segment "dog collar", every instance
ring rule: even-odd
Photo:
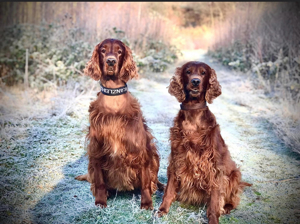
[[[204,110],[207,109],[207,108],[206,101],[204,105],[199,103],[197,104],[192,105],[180,104],[181,111],[182,110],[193,110],[200,109]]]
[[[114,96],[125,94],[128,90],[127,84],[125,82],[125,86],[117,88],[107,88],[105,87],[100,83],[101,92],[105,95]]]

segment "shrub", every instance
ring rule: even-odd
[[[137,39],[133,41],[130,41],[126,34],[123,30],[120,30],[113,26],[113,29],[108,31],[111,37],[119,39],[132,49],[134,59],[136,63],[140,73],[143,73],[148,70],[155,72],[162,72],[166,70],[170,64],[173,64],[178,58],[178,56],[182,54],[180,50],[174,45],[167,44],[160,40],[154,40],[146,37],[147,42],[143,47],[142,41]],[[135,50],[140,50],[138,49],[142,48],[138,54],[135,53]]]
[[[12,85],[24,82],[25,62],[25,53],[27,48],[29,52],[28,69],[30,87],[42,89],[48,86],[55,85],[62,85],[71,78],[76,80],[82,73],[82,71],[90,57],[94,46],[88,41],[87,32],[80,28],[76,28],[67,29],[62,25],[53,24],[31,25],[22,24],[9,27],[2,30],[3,36],[0,46],[0,73],[1,71],[0,81],[8,85]],[[177,59],[180,52],[176,47],[159,41],[149,39],[139,55],[134,52],[134,49],[138,40],[129,40],[125,32],[113,26],[112,30],[108,30],[109,35],[113,38],[119,39],[131,48],[133,52],[133,56],[141,73],[149,69],[155,72],[162,72]]]
[[[90,44],[86,41],[84,41],[84,33],[82,29],[76,28],[65,30],[63,25],[48,24],[43,24],[39,26],[31,25],[17,25],[6,28],[2,31],[4,35],[0,47],[0,62],[1,70],[6,72],[1,72],[2,81],[9,85],[12,85],[23,81],[23,79],[25,68],[25,53],[27,48],[29,52],[28,64],[29,82],[31,87],[37,87],[41,88],[54,83],[59,85],[65,82],[70,78],[76,79],[81,73],[81,71],[84,67],[92,48]]]

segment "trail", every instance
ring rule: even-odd
[[[104,209],[95,207],[89,183],[76,181],[74,177],[87,171],[87,159],[85,155],[84,140],[88,123],[88,107],[91,101],[95,99],[100,86],[95,82],[91,81],[87,84],[86,93],[77,93],[75,88],[54,93],[46,92],[42,94],[25,92],[15,89],[2,95],[1,120],[3,127],[0,138],[1,148],[0,162],[1,160],[0,211],[1,223],[173,223],[207,223],[204,207],[185,206],[177,202],[172,204],[169,214],[159,219],[154,216],[162,200],[163,193],[158,191],[153,195],[154,211],[140,210],[140,192],[118,192],[108,200],[108,207]],[[167,87],[176,67],[190,60],[198,60],[206,63],[216,70],[218,80],[222,87],[222,95],[215,99],[213,103],[208,105],[219,123],[222,135],[234,161],[240,166],[243,180],[253,184],[253,187],[247,187],[242,195],[240,206],[229,215],[220,217],[220,223],[300,223],[300,181],[299,156],[292,152],[275,135],[272,124],[267,119],[277,108],[259,89],[255,89],[245,75],[236,73],[206,58],[204,51],[197,51],[185,51],[180,61],[163,73],[148,73],[137,80],[128,81],[128,89],[139,101],[148,125],[152,130],[161,158],[158,178],[163,184],[167,182],[168,157],[170,152],[169,129],[173,124],[173,120],[180,108],[176,99],[168,93]]]

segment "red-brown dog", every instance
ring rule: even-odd
[[[159,188],[163,188],[163,185],[158,181],[157,176],[159,165],[159,156],[151,134],[142,113],[139,103],[135,97],[128,92],[126,82],[133,78],[138,77],[137,69],[132,57],[131,50],[121,41],[114,39],[106,39],[95,47],[93,54],[84,71],[86,75],[101,81],[101,89],[96,100],[91,103],[89,109],[89,118],[90,124],[89,131],[86,137],[89,143],[87,150],[89,161],[87,174],[76,177],[77,180],[88,180],[91,184],[91,190],[95,198],[95,204],[103,207],[107,207],[107,200],[108,190],[113,189],[121,191],[128,191],[136,189],[141,189],[141,208],[149,209],[153,209],[152,200],[151,195]]]
[[[208,203],[207,216],[211,224],[219,223],[218,218],[223,214],[227,214],[239,204],[241,192],[245,186],[251,186],[250,184],[241,181],[241,173],[239,169],[231,158],[230,153],[220,133],[220,128],[213,113],[207,107],[206,102],[212,103],[213,99],[221,94],[221,89],[215,71],[206,64],[201,62],[191,61],[176,69],[176,73],[172,78],[169,88],[169,93],[177,98],[178,102],[182,102],[180,111],[174,121],[174,125],[170,130],[171,152],[169,159],[168,174],[168,181],[163,198],[163,202],[159,208],[158,215],[161,216],[168,213],[172,202],[177,199],[183,203],[197,205]]]

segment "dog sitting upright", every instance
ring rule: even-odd
[[[95,198],[95,204],[103,207],[107,207],[107,198],[108,190],[113,189],[121,191],[128,191],[136,189],[141,189],[141,208],[148,209],[153,209],[152,200],[151,196],[158,188],[162,189],[163,185],[158,181],[157,176],[159,165],[159,156],[151,134],[142,113],[139,103],[135,97],[128,92],[126,82],[133,78],[138,77],[137,69],[132,57],[131,50],[121,41],[114,39],[106,39],[96,46],[90,60],[87,64],[84,73],[96,80],[101,80],[101,89],[96,100],[91,103],[89,109],[89,118],[90,124],[89,131],[86,137],[88,141],[87,152],[89,161],[87,174],[76,177],[77,180],[88,180],[91,184],[91,190]]]
[[[231,158],[230,153],[220,133],[220,128],[213,113],[207,107],[206,102],[212,103],[213,99],[221,94],[221,89],[215,71],[206,64],[201,62],[191,61],[176,70],[175,74],[172,78],[168,90],[170,94],[176,97],[179,102],[182,102],[180,111],[174,121],[174,125],[170,130],[171,152],[169,159],[169,164],[167,173],[168,177],[168,181],[163,198],[163,201],[159,208],[158,215],[161,216],[168,213],[172,202],[176,199],[183,203],[197,205],[208,203],[207,214],[210,224],[218,224],[220,215],[230,213],[230,210],[236,208],[240,200],[240,194],[245,186],[251,186],[250,184],[241,181],[241,173],[239,169]]]

